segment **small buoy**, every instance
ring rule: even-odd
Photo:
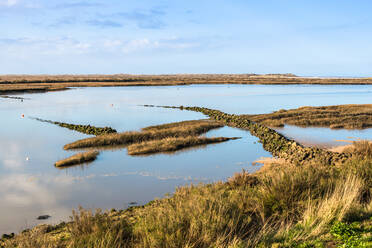
[[[21,118],[24,118],[24,114],[23,115],[22,113]]]
[[[26,161],[29,161],[29,157],[26,157]]]

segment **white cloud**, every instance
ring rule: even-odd
[[[19,0],[0,0],[0,6],[8,6],[10,7],[15,5],[19,3]]]
[[[127,54],[131,53],[144,51],[149,50],[161,49],[166,50],[182,50],[195,48],[202,46],[198,42],[179,39],[175,37],[167,39],[151,40],[147,38],[140,39],[136,39],[124,41],[118,40],[105,40],[103,43],[103,47],[111,51],[118,49],[122,51],[123,53]]]
[[[146,39],[140,39],[132,40],[128,42],[125,43],[122,49],[123,52],[125,53],[129,53],[134,52],[140,50],[150,49],[154,48],[159,47],[159,42],[155,41],[149,41],[151,40],[144,38]]]
[[[123,42],[119,40],[105,40],[103,44],[104,47],[109,48],[115,48],[123,45]]]
[[[26,157],[27,157],[22,151],[21,147],[15,142],[9,142],[5,145],[0,144],[2,149],[1,148],[0,155],[0,166],[4,166],[8,169],[19,169],[25,165],[26,163]]]
[[[40,57],[45,58],[52,58],[56,56],[78,56],[82,55],[103,56],[107,55],[118,56],[128,55],[141,53],[146,54],[155,52],[167,54],[168,53],[188,51],[206,46],[206,44],[195,40],[171,38],[155,39],[144,38],[134,39],[106,39],[90,40],[78,39],[68,36],[57,36],[53,37],[31,37],[9,38],[0,38],[0,48],[6,56],[6,54],[14,60],[25,61],[34,58],[36,54]]]

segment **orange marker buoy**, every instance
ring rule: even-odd
[[[22,114],[21,117],[24,118],[24,114]]]

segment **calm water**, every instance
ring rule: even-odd
[[[206,136],[239,136],[243,139],[208,146],[201,149],[192,149],[182,152],[141,157],[128,156],[125,149],[102,152],[96,161],[90,164],[61,170],[54,168],[53,163],[74,154],[62,150],[63,145],[88,136],[82,134],[27,118],[32,116],[50,120],[99,126],[110,126],[120,131],[135,130],[151,125],[187,120],[204,118],[203,114],[170,109],[138,107],[142,104],[200,106],[218,109],[230,113],[241,114],[268,113],[282,108],[286,109],[309,105],[313,106],[358,103],[371,103],[372,95],[372,86],[309,86],[207,85],[201,86],[94,88],[75,89],[67,91],[23,95],[29,100],[0,99],[1,126],[0,131],[0,219],[0,233],[16,232],[40,223],[55,223],[61,220],[67,220],[72,210],[80,205],[86,208],[125,208],[132,202],[143,204],[156,197],[161,197],[166,193],[174,191],[175,187],[185,184],[223,180],[244,169],[251,171],[258,170],[251,163],[261,157],[270,156],[248,132],[226,127],[209,132]],[[348,137],[371,138],[371,130],[355,131],[286,127],[281,132],[295,139],[312,143],[330,144],[336,139],[344,139]],[[53,216],[48,221],[36,221],[37,216],[46,214]],[[20,118],[23,113],[26,118]]]

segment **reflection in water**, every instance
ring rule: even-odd
[[[228,113],[247,114],[265,113],[284,108],[295,108],[305,105],[325,105],[355,103],[369,103],[372,96],[372,86],[319,86],[313,85],[301,86],[237,85],[200,85],[180,87],[145,87],[89,88],[41,94],[26,94],[28,100],[24,102],[1,98],[0,105],[1,126],[0,131],[0,197],[3,201],[0,205],[0,234],[21,230],[39,223],[54,223],[68,219],[72,209],[81,205],[86,208],[125,208],[132,202],[143,204],[174,190],[176,186],[192,183],[223,180],[244,169],[251,171],[258,170],[250,164],[260,157],[270,156],[248,132],[227,127],[209,132],[206,136],[242,137],[242,139],[172,154],[162,154],[143,157],[129,157],[125,148],[104,150],[96,161],[89,165],[58,170],[53,166],[54,162],[72,155],[76,151],[63,151],[63,145],[89,136],[55,126],[33,121],[28,118],[21,118],[21,114],[70,123],[78,123],[99,126],[111,126],[119,131],[138,130],[143,127],[179,121],[205,118],[201,113],[169,109],[139,107],[143,104],[166,105],[201,106],[220,110]],[[335,138],[315,130],[308,132],[317,137],[326,137],[324,141]],[[51,215],[49,220],[35,220],[40,215]],[[286,134],[300,137],[298,131]],[[365,137],[371,135],[369,131],[359,135]],[[336,133],[335,139],[346,137]],[[333,134],[334,130],[328,130],[329,134]],[[354,134],[344,134],[348,136],[357,136]]]
[[[331,148],[337,146],[346,145],[350,143],[346,141],[355,141],[361,139],[372,139],[372,128],[361,130],[332,129],[328,128],[311,127],[307,128],[303,128],[290,125],[287,125],[283,128],[277,128],[276,130],[287,137],[293,139],[306,146],[316,146],[322,148]]]

